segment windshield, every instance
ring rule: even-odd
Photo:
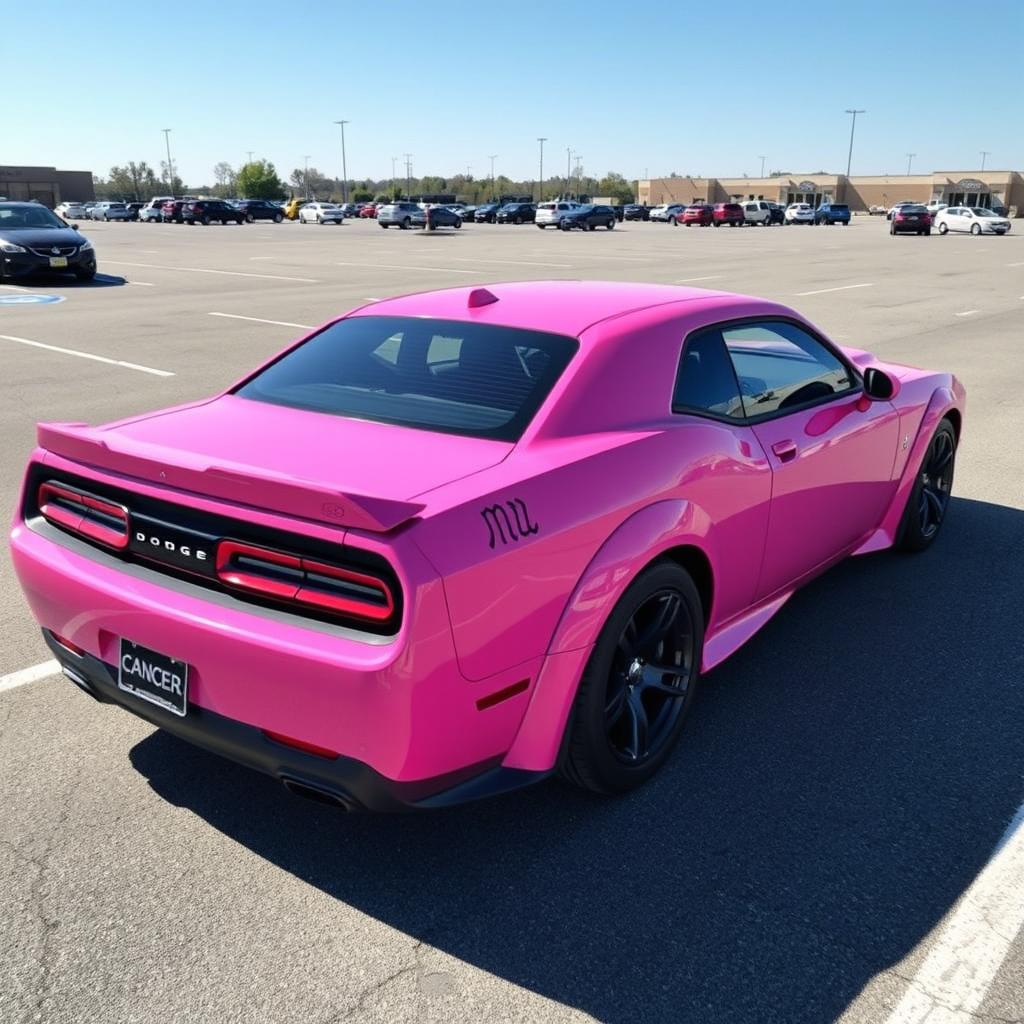
[[[340,320],[293,349],[238,388],[236,393],[245,398],[301,409],[416,428],[505,441],[517,441],[578,347],[574,339],[558,335],[468,322],[413,318],[364,316]]]
[[[980,208],[975,208],[973,211],[976,216],[981,217],[987,217],[989,218],[998,216],[994,212],[988,209]]]
[[[40,205],[31,204],[23,206],[0,206],[0,232],[9,230],[51,228],[56,229],[66,228],[67,224],[48,209]]]

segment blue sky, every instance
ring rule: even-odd
[[[858,119],[852,173],[905,173],[909,151],[916,171],[978,169],[984,149],[988,168],[1024,169],[1023,78],[1019,48],[1024,32],[1023,0],[993,0],[979,7],[949,0],[827,3],[777,8],[741,0],[722,7],[654,2],[633,6],[590,2],[426,5],[400,1],[384,4],[177,2],[170,17],[137,3],[43,0],[30,17],[15,21],[4,51],[5,96],[0,162],[98,171],[135,159],[157,167],[164,154],[163,127],[170,127],[174,162],[188,184],[211,182],[215,162],[242,163],[250,152],[273,161],[284,177],[308,158],[324,174],[341,175],[339,118],[345,118],[349,177],[391,177],[391,157],[412,153],[413,174],[490,173],[489,154],[497,154],[496,172],[531,179],[538,170],[538,136],[545,135],[545,176],[565,170],[567,146],[581,154],[586,173],[758,175],[762,153],[768,169],[845,171],[851,107],[867,109]]]

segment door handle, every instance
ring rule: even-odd
[[[774,454],[778,457],[781,462],[787,462],[795,458],[797,451],[797,445],[791,440],[776,441],[771,447]]]

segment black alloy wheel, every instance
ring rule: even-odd
[[[899,544],[904,550],[921,551],[928,547],[936,538],[946,517],[951,494],[955,466],[956,440],[955,432],[949,420],[944,419],[940,422],[930,442],[905,509]]]
[[[596,793],[626,792],[650,778],[667,759],[682,730],[696,692],[703,645],[703,613],[699,595],[689,573],[673,562],[657,562],[642,572],[629,587],[606,621],[581,679],[560,770],[567,779]]]

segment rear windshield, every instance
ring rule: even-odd
[[[423,429],[507,441],[518,439],[577,349],[576,340],[559,335],[467,322],[414,318],[365,316],[340,320],[290,351],[235,390],[241,397],[290,407]]]
[[[829,204],[829,209],[833,211],[842,212],[848,211],[848,205],[844,204]]]
[[[901,213],[919,214],[928,212],[926,207],[922,205],[910,204],[904,204],[901,209]]]

